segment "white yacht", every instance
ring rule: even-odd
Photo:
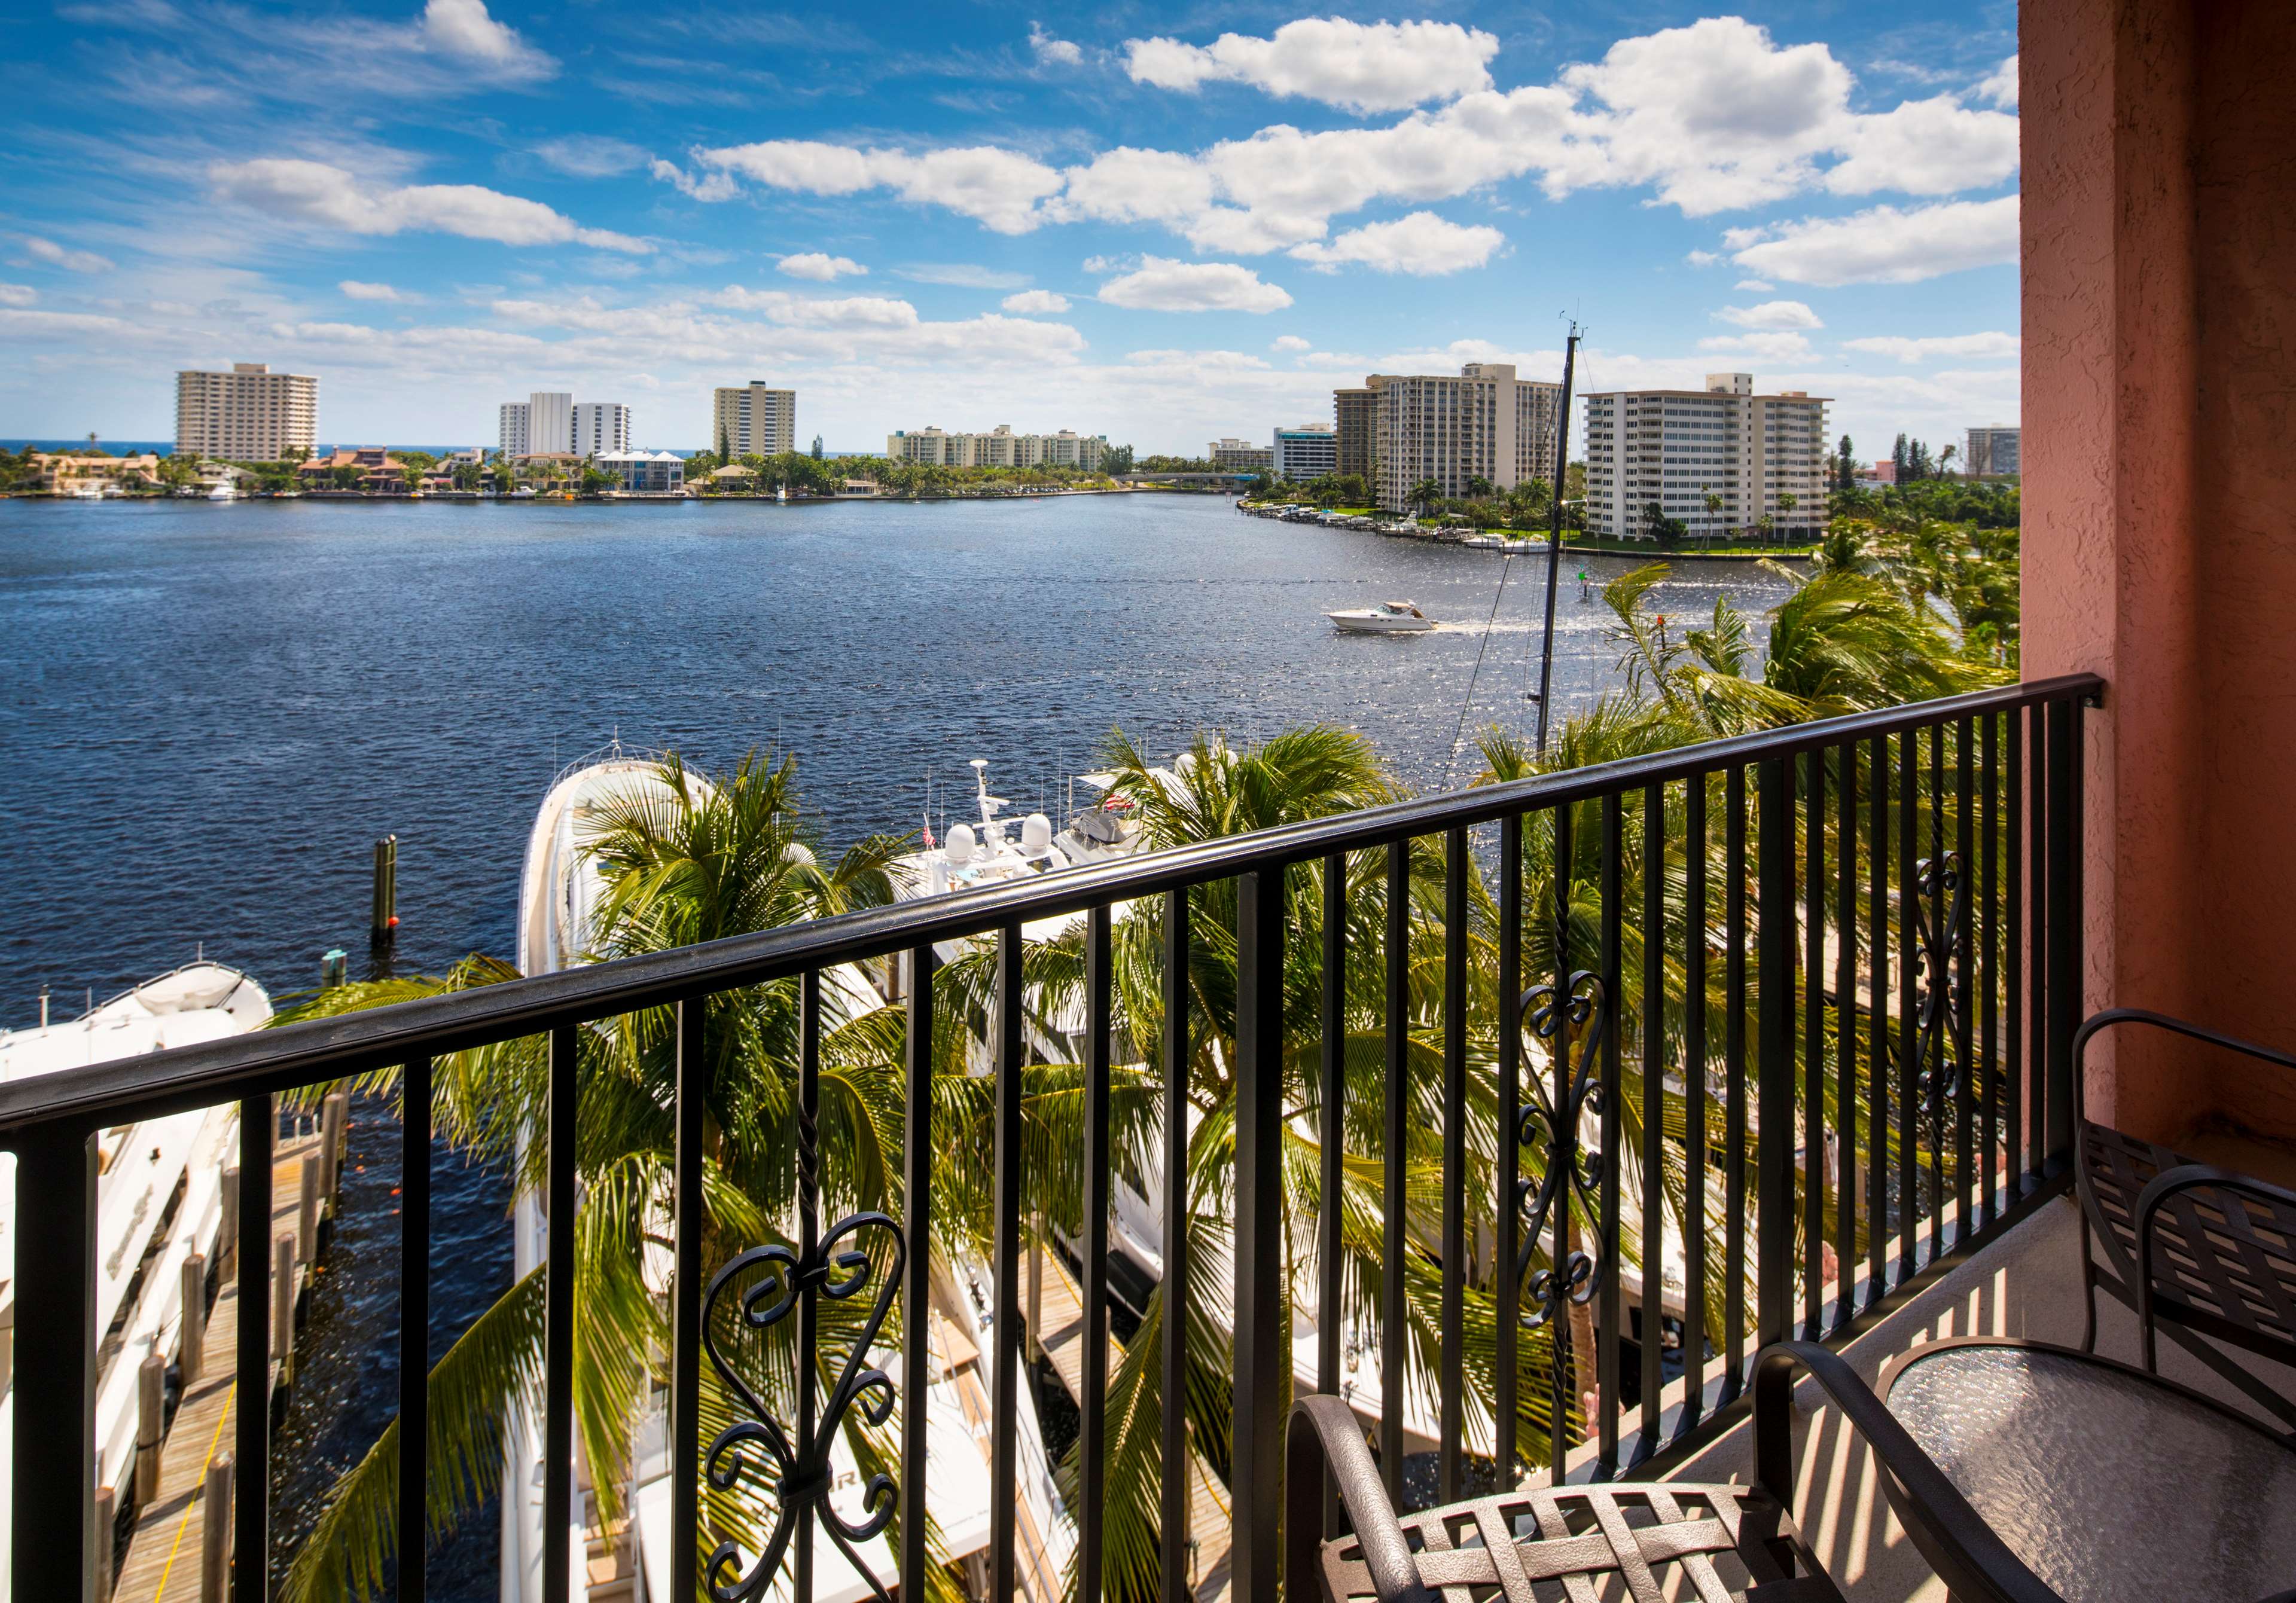
[[[177,1348],[183,1262],[194,1250],[214,1266],[221,1220],[221,1174],[237,1152],[236,1103],[106,1128],[98,1139],[96,1329],[101,1333],[94,1415],[98,1485],[119,1488],[123,1507],[135,1473],[138,1370],[147,1353],[172,1361]],[[51,1023],[45,994],[39,1026],[0,1033],[0,1083],[71,1072],[96,1064],[227,1037],[263,1026],[274,1010],[263,987],[239,970],[202,959],[144,983],[69,1021]],[[14,1157],[0,1155],[0,1329],[14,1325]],[[0,1440],[12,1436],[12,1380],[0,1345]],[[10,1496],[11,1463],[0,1454],[0,1504]],[[0,1526],[0,1575],[7,1572],[9,1535]]]
[[[1412,601],[1389,601],[1373,608],[1341,609],[1325,614],[1341,632],[1379,634],[1426,633],[1434,630],[1437,622],[1427,616]]]
[[[239,498],[237,489],[230,482],[219,482],[207,491],[204,498],[210,502],[233,502]]]
[[[995,1496],[989,1464],[994,1347],[988,1333],[988,1276],[985,1267],[963,1260],[935,1273],[929,1399],[931,1509],[947,1555],[978,1569],[988,1548]],[[561,771],[543,803],[531,830],[522,879],[518,945],[519,968],[530,975],[568,967],[589,951],[607,886],[587,847],[602,810],[626,797],[668,800],[659,755],[630,751],[617,743]],[[1017,1415],[1021,1468],[1019,1558],[1029,1603],[1059,1603],[1077,1533],[1054,1477],[1033,1400],[1024,1386]],[[522,1603],[541,1598],[543,1542],[574,1543],[580,1574],[585,1531],[544,1532],[539,1412],[517,1407],[505,1423],[506,1485],[526,1489],[504,1505],[500,1595]],[[656,1395],[638,1427],[627,1555],[647,1597],[668,1597],[671,1565],[693,1549],[691,1537],[671,1527],[665,1396]],[[816,1603],[861,1603],[874,1593],[818,1522],[815,1542]],[[824,1032],[885,1004],[863,969],[849,963],[824,972]],[[548,1223],[537,1198],[525,1194],[515,1202],[515,1274],[527,1274],[546,1257]],[[840,1441],[832,1460],[840,1508],[857,1514],[863,1477],[848,1445]],[[897,1583],[897,1560],[882,1537],[859,1546],[860,1558],[888,1590]],[[670,1255],[651,1247],[644,1273],[663,1295],[669,1289]],[[875,1356],[903,1386],[898,1352],[887,1341]],[[667,1241],[672,1227],[666,1215],[651,1234]],[[766,1595],[786,1599],[785,1574]]]

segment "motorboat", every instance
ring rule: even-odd
[[[1433,631],[1438,625],[1410,601],[1388,601],[1376,607],[1338,610],[1325,615],[1341,633],[1381,634],[1424,633]]]
[[[237,1152],[237,1103],[107,1127],[98,1133],[94,1329],[110,1332],[98,1353],[94,1413],[97,1485],[113,1487],[126,1505],[135,1472],[138,1373],[144,1356],[156,1353],[166,1362],[177,1351],[184,1263],[195,1251],[213,1268],[222,1222],[221,1174]],[[274,1011],[265,989],[243,972],[201,958],[131,988],[67,1021],[50,1022],[48,997],[42,995],[40,1025],[0,1033],[0,1083],[77,1072],[97,1064],[234,1036],[265,1026]],[[14,1157],[0,1157],[0,1329],[14,1326]],[[0,1439],[12,1438],[13,1390],[0,1394]],[[9,1498],[12,1464],[0,1456],[0,1502]],[[0,1574],[6,1572],[9,1537],[0,1529]],[[0,1367],[0,1388],[13,1378]]]
[[[212,502],[233,502],[238,499],[238,493],[234,486],[228,483],[218,483],[207,491],[204,499]]]

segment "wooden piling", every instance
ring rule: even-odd
[[[203,1367],[206,1314],[206,1265],[203,1255],[194,1251],[187,1255],[182,1266],[180,1292],[181,1315],[178,1358],[179,1385],[185,1393],[200,1379]]]
[[[94,1495],[95,1565],[94,1596],[94,1603],[108,1603],[114,1591],[114,1572],[113,1557],[116,1525],[116,1493],[111,1486],[98,1486]]]
[[[395,905],[397,841],[395,834],[378,839],[374,848],[371,930],[372,936],[379,942],[390,939],[398,924]]]
[[[209,1468],[204,1481],[200,1577],[200,1603],[228,1603],[233,1529],[232,1506],[234,1465],[232,1456],[226,1454],[217,1458]]]
[[[282,1234],[274,1239],[272,1274],[273,1357],[283,1372],[291,1371],[293,1355],[297,1275],[296,1239],[292,1235]]]
[[[165,1412],[165,1362],[156,1351],[142,1359],[137,1376],[137,1419],[134,1497],[135,1505],[140,1509],[149,1504],[158,1493]]]
[[[237,1272],[234,1260],[239,1231],[240,1206],[240,1171],[235,1164],[226,1167],[221,1174],[219,1189],[220,1221],[217,1237],[219,1272],[229,1274]]]
[[[299,1165],[299,1204],[297,1220],[296,1247],[298,1262],[308,1264],[316,1263],[316,1239],[323,1190],[324,1167],[320,1150],[305,1152]]]
[[[331,1198],[338,1191],[344,1160],[348,1113],[348,1092],[339,1090],[328,1095],[323,1105],[324,1151],[327,1166],[324,1184]]]

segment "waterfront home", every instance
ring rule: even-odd
[[[325,456],[314,456],[297,466],[297,483],[306,490],[351,487],[375,494],[406,494],[405,463],[381,447],[340,448]],[[347,470],[354,476],[349,486],[339,485],[339,476]]]
[[[47,493],[70,494],[78,487],[108,485],[117,487],[131,482],[144,486],[157,486],[159,455],[148,453],[128,457],[116,457],[106,454],[35,454],[32,460],[39,473],[38,488]]]
[[[674,495],[684,493],[684,460],[671,452],[630,451],[602,454],[591,460],[595,469],[616,476],[624,493]]]
[[[718,468],[706,476],[709,485],[718,490],[726,492],[742,492],[754,488],[756,478],[754,471],[747,466],[735,462]]]

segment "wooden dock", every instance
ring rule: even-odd
[[[205,1326],[202,1373],[181,1395],[163,1443],[157,1494],[141,1511],[112,1585],[111,1603],[199,1603],[201,1596],[206,1476],[214,1460],[231,1452],[236,1409],[242,1404],[235,1374],[238,1333],[242,1312],[235,1252],[232,1273],[222,1278]],[[301,1174],[305,1154],[322,1149],[316,1133],[280,1142],[275,1161],[271,1238],[299,1237],[301,1226]],[[299,1323],[316,1275],[313,1261],[298,1250],[294,1305]],[[275,1356],[266,1377],[266,1393],[273,1397],[292,1379]],[[334,1210],[330,1175],[322,1175],[320,1222],[331,1225]],[[248,1316],[267,1320],[270,1311],[267,1298]],[[322,1232],[313,1231],[314,1255]]]
[[[1038,1343],[1072,1397],[1081,1402],[1085,1329],[1080,1291],[1064,1262],[1039,1247],[1026,1265],[1023,1292],[1038,1322],[1032,1328],[1044,1331]],[[1189,1455],[1189,1533],[1195,1547],[1191,1574],[1197,1603],[1222,1603],[1228,1592],[1233,1516],[1228,1490],[1196,1455]],[[1108,1352],[1106,1373],[1112,1378],[1123,1360],[1124,1349],[1112,1335],[1103,1333]]]

